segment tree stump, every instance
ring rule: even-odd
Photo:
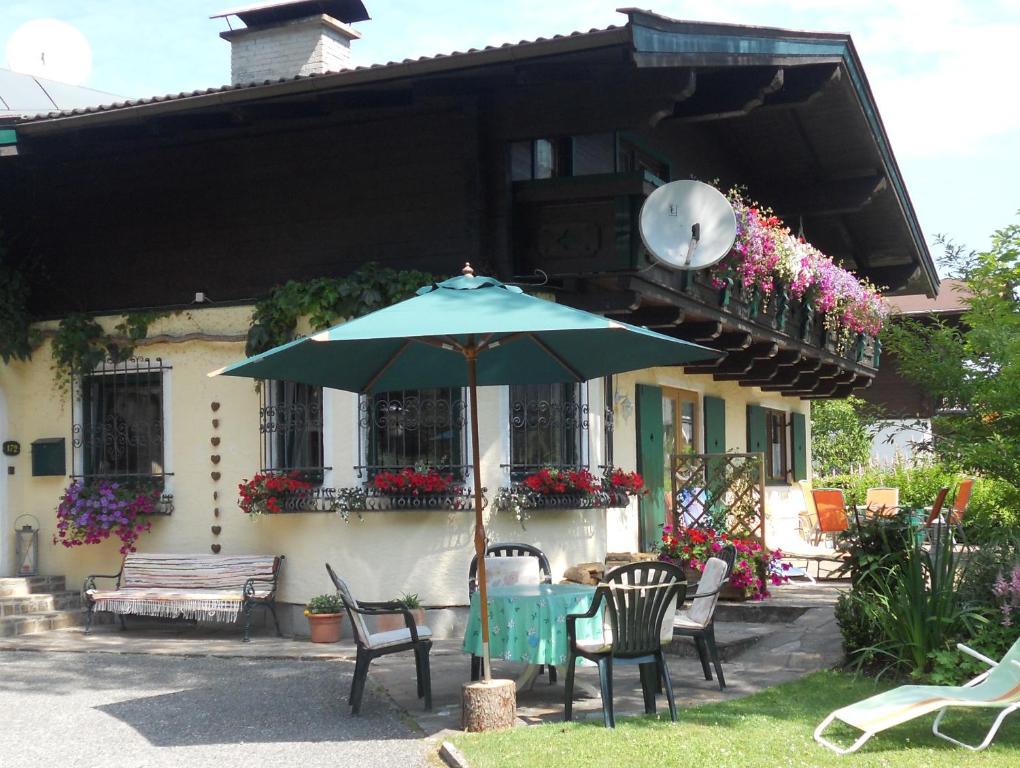
[[[500,730],[512,728],[516,720],[516,687],[513,680],[495,680],[465,683],[462,687],[462,728],[467,731],[474,732]]]

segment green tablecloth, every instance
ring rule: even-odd
[[[488,596],[491,657],[534,664],[565,665],[568,657],[568,644],[565,616],[571,613],[585,613],[589,608],[595,591],[594,587],[575,584],[538,584],[493,587],[488,590]],[[481,656],[482,646],[479,595],[476,591],[472,596],[469,621],[465,634],[463,651]],[[595,618],[576,621],[577,640],[594,640],[602,637],[602,609]]]

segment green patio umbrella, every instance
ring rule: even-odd
[[[484,680],[490,680],[489,640],[484,561],[485,542],[477,424],[477,386],[587,381],[614,373],[659,366],[674,366],[718,356],[720,352],[526,294],[520,289],[489,277],[475,276],[468,264],[462,276],[420,288],[415,297],[259,354],[210,374],[296,382],[361,393],[440,387],[468,387],[475,505],[475,546],[478,559]]]

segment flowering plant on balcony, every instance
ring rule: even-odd
[[[708,558],[715,556],[727,545],[732,545],[737,552],[728,584],[753,600],[762,600],[769,596],[767,582],[775,587],[788,581],[785,571],[789,568],[789,564],[780,563],[783,556],[780,550],[767,550],[758,542],[749,538],[740,538],[709,528],[674,527],[668,524],[663,527],[661,539],[657,549],[660,560],[673,563],[682,568],[699,572],[703,571]]]
[[[426,494],[439,494],[448,492],[456,486],[456,482],[451,474],[441,474],[437,469],[428,467],[416,468],[407,467],[395,472],[380,471],[371,480],[372,486],[381,493],[397,495],[409,495],[416,496]]]
[[[612,468],[606,472],[605,480],[605,484],[610,492],[624,493],[630,496],[643,496],[648,494],[649,492],[644,483],[643,477],[638,472],[629,472],[616,468]]]
[[[288,474],[265,472],[256,473],[250,480],[246,480],[238,485],[239,495],[238,505],[246,513],[253,517],[262,514],[277,514],[283,511],[282,502],[288,494],[310,490],[311,484],[302,480],[300,472],[295,471]]]
[[[831,258],[791,232],[771,211],[745,199],[739,189],[732,189],[726,194],[736,214],[737,230],[736,241],[730,254],[713,269],[713,286],[721,289],[728,278],[736,280],[746,289],[756,288],[767,301],[782,283],[792,297],[808,302],[825,317],[826,327],[832,330],[845,329],[851,333],[877,336],[889,311],[876,288],[867,281],[836,265]]]
[[[161,496],[157,490],[142,490],[125,486],[117,482],[102,479],[86,483],[74,481],[66,488],[57,508],[57,531],[52,541],[68,547],[99,543],[115,535],[121,542],[120,552],[124,554],[136,551],[135,544],[141,534],[151,529],[151,522],[138,520],[143,516],[153,514]]]

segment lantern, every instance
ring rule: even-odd
[[[39,524],[38,519],[31,515],[20,515],[15,521],[16,571],[16,576],[35,576],[38,568],[38,556]],[[25,518],[29,518],[35,521],[35,527],[27,523],[18,528],[18,522]]]

